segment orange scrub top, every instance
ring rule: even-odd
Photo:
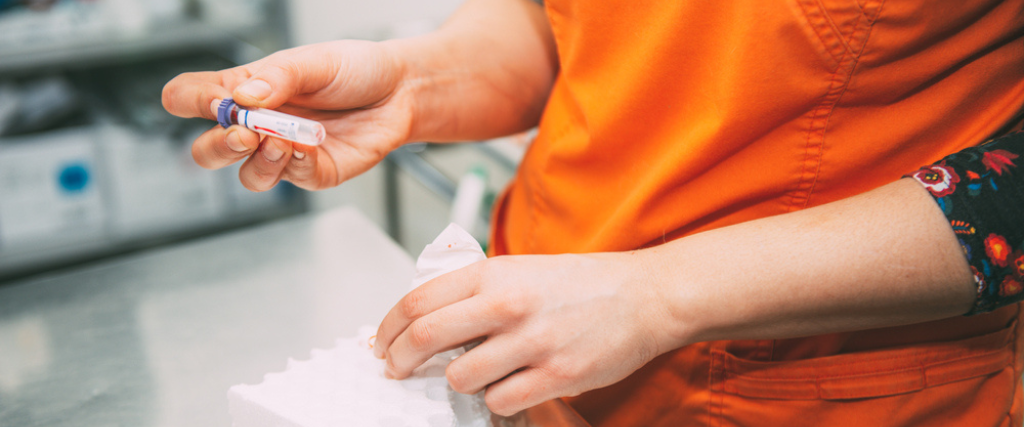
[[[619,251],[655,245],[698,232],[839,200],[897,180],[902,175],[1006,130],[1024,103],[1024,0],[756,0],[651,2],[548,0],[545,6],[557,43],[561,69],[540,125],[539,133],[495,213],[492,253],[505,254]],[[796,339],[698,343],[661,356],[620,383],[568,400],[589,422],[602,426],[769,426],[1022,425],[1020,306],[1012,305],[988,314],[916,325]]]

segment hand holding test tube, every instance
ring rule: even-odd
[[[245,108],[238,105],[230,97],[222,100],[216,98],[211,104],[211,109],[217,116],[218,123],[225,128],[235,125],[240,125],[261,134],[280,138],[301,144],[312,146],[320,145],[324,141],[326,134],[323,125],[315,121],[262,108]]]
[[[399,84],[406,78],[400,61],[385,43],[344,40],[284,50],[252,63],[217,71],[192,72],[179,75],[167,84],[162,93],[162,101],[168,112],[179,117],[215,120],[218,124],[197,137],[192,146],[192,155],[198,165],[208,169],[219,169],[240,162],[238,177],[243,186],[253,191],[267,191],[283,180],[307,190],[320,190],[336,186],[368,170],[379,163],[386,154],[414,138],[413,110],[416,99],[412,85]],[[267,126],[265,122],[286,116],[284,129]],[[288,126],[296,131],[289,136]],[[223,103],[224,115],[218,114]]]

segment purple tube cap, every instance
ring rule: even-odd
[[[230,112],[232,108],[236,105],[232,98],[226,98],[221,101],[218,107],[217,112],[217,120],[220,125],[225,128],[231,127],[232,123],[230,119]]]

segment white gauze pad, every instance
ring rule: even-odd
[[[398,381],[384,378],[384,361],[374,358],[370,339],[376,328],[363,325],[356,337],[338,340],[334,348],[327,350],[312,349],[309,361],[289,360],[284,372],[266,374],[262,383],[255,385],[235,385],[228,390],[229,410],[235,427],[313,427],[356,426],[401,427],[485,427],[491,425],[491,414],[484,404],[482,392],[472,396],[456,393],[449,387],[444,373],[448,363],[464,351],[459,349],[436,355],[414,371],[410,378]],[[436,277],[486,258],[479,245],[465,230],[452,223],[423,252],[417,260],[417,273],[412,284],[414,288]]]

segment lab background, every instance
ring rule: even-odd
[[[355,0],[0,0],[0,426],[125,425],[143,426],[230,425],[224,393],[232,383],[258,383],[265,372],[282,370],[286,359],[307,357],[310,348],[330,346],[335,338],[353,334],[357,326],[379,320],[408,287],[414,258],[450,221],[464,226],[486,247],[490,205],[514,172],[531,138],[531,132],[476,144],[411,144],[396,151],[373,170],[334,189],[310,193],[283,182],[267,193],[250,193],[237,180],[238,165],[213,172],[196,166],[190,155],[191,141],[215,122],[174,118],[160,106],[162,85],[181,72],[221,69],[248,62],[287,47],[345,38],[376,40],[415,36],[437,28],[460,1]]]

